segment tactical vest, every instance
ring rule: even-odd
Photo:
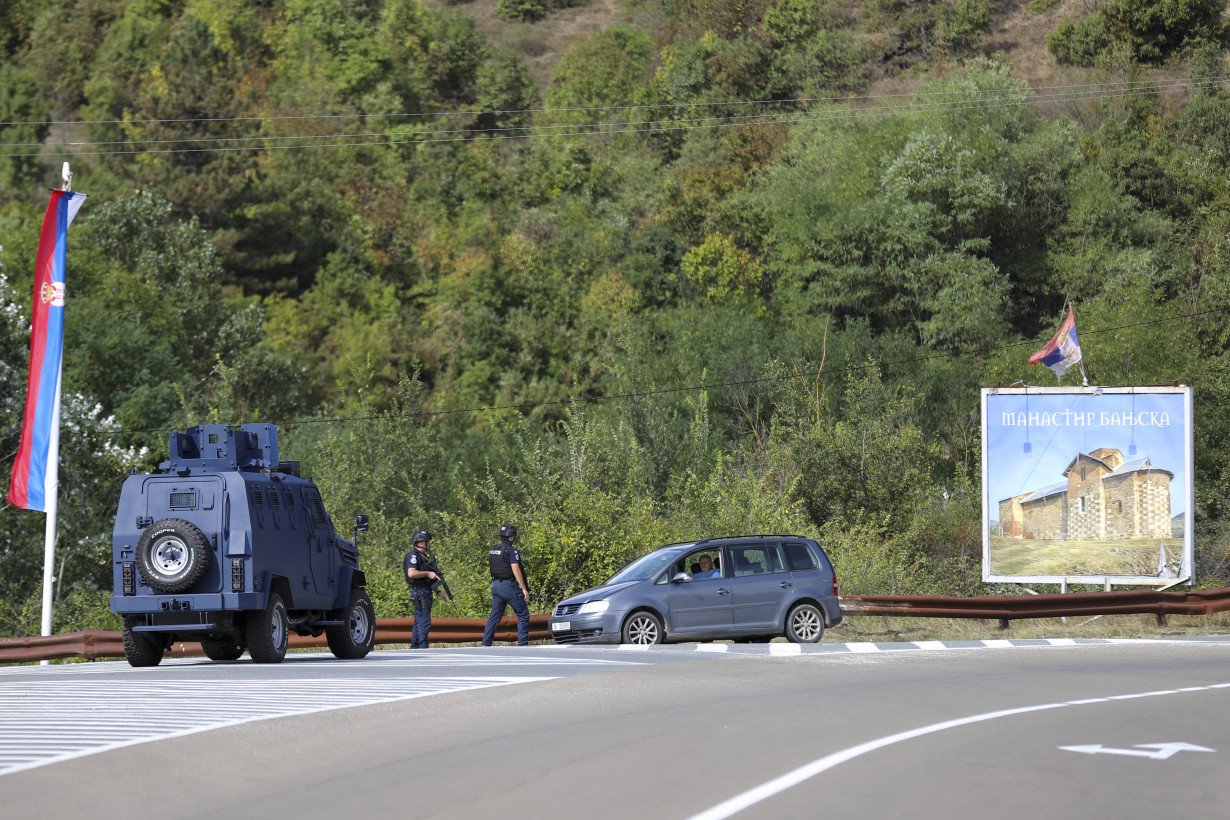
[[[418,564],[415,569],[426,572],[439,572],[438,568],[433,557],[425,553],[418,553],[419,559]],[[431,589],[435,582],[428,578],[423,577],[411,579],[407,576],[406,581],[412,589]],[[411,553],[408,553],[404,562],[405,565]],[[416,549],[411,552],[416,553]]]
[[[503,541],[489,550],[488,557],[490,573],[493,580],[515,580],[510,563],[505,552],[507,548],[511,547],[511,542]]]

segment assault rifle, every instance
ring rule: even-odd
[[[436,573],[439,579],[432,583],[432,589],[433,593],[441,597],[441,601],[448,602],[453,601],[453,595],[442,570],[440,568],[433,555],[431,558],[436,567]]]

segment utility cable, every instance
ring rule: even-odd
[[[1099,94],[1081,93],[1060,93],[1023,98],[1002,96],[960,101],[952,104],[913,102],[895,106],[851,108],[814,114],[802,112],[774,115],[762,113],[691,118],[573,124],[551,124],[478,128],[426,130],[408,139],[389,139],[385,133],[298,135],[256,135],[244,137],[190,137],[153,140],[148,144],[166,144],[238,142],[268,142],[274,140],[363,140],[355,141],[152,149],[136,148],[119,150],[69,151],[66,156],[103,156],[225,153],[320,148],[387,147],[392,146],[472,141],[481,137],[503,140],[601,136],[666,132],[746,126],[781,125],[847,120],[863,116],[902,116],[918,114],[1000,109],[1025,104],[1071,102],[1094,96],[1113,99],[1149,95],[1163,88],[1203,89],[1221,80],[1198,81],[1176,80],[1144,89],[1125,87]],[[111,142],[65,142],[48,148],[64,146],[74,148],[148,142],[137,139]],[[35,157],[44,155],[43,151],[0,153],[0,157]],[[41,146],[41,143],[0,143],[0,148]]]
[[[598,106],[546,107],[511,109],[467,109],[424,112],[355,112],[332,114],[266,115],[214,117],[72,120],[26,120],[0,121],[0,128],[19,125],[58,126],[147,124],[173,124],[325,120],[366,118],[433,118],[462,116],[597,112],[608,112],[679,107],[714,107],[764,105],[806,105],[872,102],[905,98],[967,96],[974,94],[999,94],[998,90],[968,88],[949,90],[924,90],[908,92],[814,97],[744,99],[719,101],[680,101]],[[1025,94],[1058,90],[1084,89],[1088,90],[1142,87],[1165,87],[1187,83],[1221,83],[1230,78],[1223,75],[1205,77],[1075,83],[1030,87]]]

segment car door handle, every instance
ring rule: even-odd
[[[723,596],[727,595],[731,591],[726,588],[720,588],[716,591],[718,595]]]
[[[779,585],[781,589],[789,589],[794,585],[790,582],[786,581],[782,581]]]

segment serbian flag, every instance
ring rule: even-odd
[[[67,229],[86,197],[79,193],[56,190],[52,193],[41,231],[34,278],[31,345],[27,398],[19,448],[12,470],[8,500],[17,507],[44,511],[56,481],[56,465],[48,463],[53,436],[58,438],[61,363],[63,348],[63,323]]]
[[[1061,324],[1058,331],[1046,345],[1031,356],[1029,360],[1031,364],[1043,364],[1055,373],[1057,377],[1061,377],[1074,365],[1083,360],[1072,306],[1069,301],[1067,316]]]

